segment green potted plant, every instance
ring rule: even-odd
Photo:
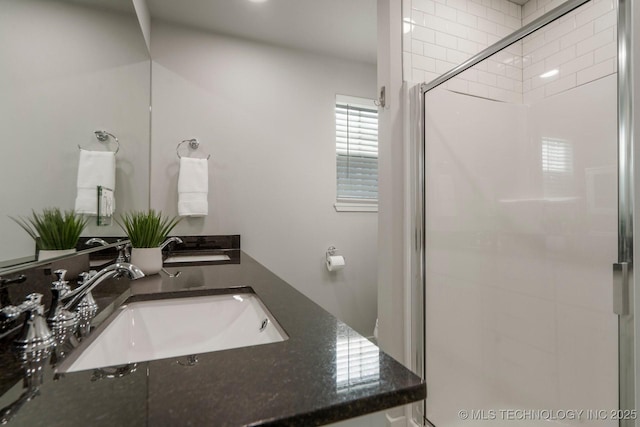
[[[162,267],[162,259],[161,244],[165,241],[169,234],[182,218],[172,217],[174,218],[164,217],[161,213],[154,210],[133,212],[122,215],[120,221],[116,221],[126,234],[130,241],[132,247],[131,256],[131,263],[137,266],[147,275],[158,273]]]
[[[45,208],[40,214],[33,211],[31,217],[23,218],[10,217],[35,240],[39,260],[47,259],[70,254],[75,252],[77,243],[80,235],[86,226],[88,220],[84,217],[72,210],[63,212],[58,208]]]

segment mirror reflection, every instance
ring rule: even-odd
[[[149,147],[150,63],[148,50],[131,0],[90,1],[82,0],[1,0],[0,5],[0,56],[3,65],[0,70],[0,137],[3,141],[0,163],[1,196],[0,213],[0,267],[34,259],[36,243],[10,217],[26,217],[50,207],[71,210],[76,205],[79,150],[116,151],[113,141],[99,142],[94,132],[102,129],[118,137],[120,147],[116,156],[115,193],[116,213],[132,209],[148,208]],[[83,236],[123,235],[117,224],[98,228],[96,216],[91,216]]]

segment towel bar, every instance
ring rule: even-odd
[[[200,144],[198,140],[194,138],[190,139],[187,139],[182,141],[177,145],[176,149],[176,153],[179,159],[183,158],[182,157],[179,152],[179,149],[181,145],[185,143],[189,143],[189,147],[193,150],[197,150],[199,148]],[[210,159],[211,155],[210,154],[207,156],[207,160]]]
[[[110,137],[114,140],[116,144],[116,148],[113,154],[117,154],[119,150],[120,146],[119,141],[117,137],[111,133],[104,130],[98,130],[93,132],[98,140],[99,141],[104,143],[108,143]],[[78,145],[78,149],[83,149],[79,144]]]

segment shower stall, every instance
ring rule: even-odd
[[[635,426],[632,251],[633,181],[631,150],[630,0],[570,0],[436,79],[410,90],[414,204],[411,297],[412,316],[411,347],[413,367],[425,377],[428,390],[425,404],[414,408],[413,417],[418,425],[442,427],[480,425]]]

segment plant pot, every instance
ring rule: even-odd
[[[71,249],[51,250],[40,250],[38,253],[38,261],[56,258],[76,253],[76,248]]]
[[[156,247],[154,248],[132,248],[131,255],[131,263],[141,269],[145,275],[150,275],[159,273],[162,268],[162,252],[160,247]]]

